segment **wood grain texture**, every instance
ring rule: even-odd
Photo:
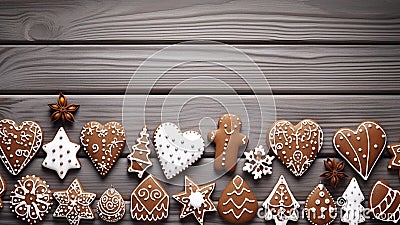
[[[338,156],[332,145],[332,138],[337,129],[344,127],[355,129],[362,120],[373,120],[382,124],[389,138],[389,143],[397,143],[400,139],[400,116],[399,95],[278,95],[274,97],[276,105],[268,104],[269,96],[238,95],[238,96],[213,95],[209,96],[189,95],[156,95],[148,97],[143,95],[131,95],[125,101],[124,110],[125,108],[124,126],[127,133],[128,146],[132,145],[143,125],[147,125],[151,133],[161,122],[172,122],[178,124],[181,130],[193,130],[200,131],[205,139],[208,132],[216,128],[216,122],[220,116],[228,111],[238,115],[242,118],[244,126],[241,133],[248,134],[250,139],[248,149],[254,148],[258,144],[266,145],[266,135],[268,127],[277,119],[285,119],[296,123],[305,118],[310,118],[316,120],[322,128],[324,133],[324,144],[319,156]],[[9,118],[20,122],[24,120],[36,120],[44,130],[44,144],[52,140],[61,123],[50,123],[50,111],[47,104],[56,101],[58,95],[38,95],[34,96],[15,95],[11,96],[0,96],[0,118]],[[124,99],[123,95],[67,95],[69,102],[82,105],[76,114],[76,122],[72,125],[67,125],[66,129],[72,141],[79,143],[79,134],[82,127],[85,123],[94,120],[103,123],[110,121],[122,121]],[[205,157],[213,157],[215,148],[212,144],[206,148]],[[147,98],[146,106],[136,104]],[[263,106],[265,111],[260,115],[259,103]],[[126,146],[123,156],[125,156],[130,152]],[[81,150],[79,154],[82,158],[87,155]],[[38,156],[43,158],[44,152],[39,151]],[[276,114],[274,115],[274,107],[276,107]],[[385,152],[384,157],[390,156]],[[144,119],[140,116],[145,113]]]
[[[0,40],[7,41],[34,41],[38,40],[63,41],[136,41],[140,42],[153,41],[171,41],[203,39],[230,41],[322,41],[336,42],[340,41],[365,42],[373,41],[378,42],[393,41],[398,42],[400,35],[400,5],[395,1],[382,1],[366,0],[348,1],[342,0],[333,2],[312,0],[305,1],[245,0],[230,1],[224,0],[213,0],[201,1],[197,0],[183,1],[168,0],[164,2],[139,0],[134,2],[126,0],[110,1],[103,0],[99,1],[77,1],[73,0],[53,1],[2,1],[0,8]]]
[[[270,89],[276,94],[319,94],[323,93],[336,94],[367,94],[400,93],[400,46],[396,45],[259,45],[235,45],[239,50],[244,52],[256,62],[265,76],[255,73],[249,69],[243,61],[235,61],[220,52],[215,54],[221,54],[221,61],[227,66],[237,66],[239,74],[225,67],[209,62],[186,62],[181,59],[186,57],[201,53],[193,51],[193,47],[188,46],[179,51],[172,52],[172,56],[167,57],[163,56],[152,58],[152,66],[140,76],[134,76],[129,92],[135,94],[166,94],[170,92],[187,94],[192,93],[207,93],[234,94],[233,91],[242,94],[253,94],[253,90],[258,93],[270,94]],[[113,94],[124,94],[129,81],[137,69],[148,57],[167,46],[163,45],[124,45],[120,46],[104,45],[64,45],[60,46],[1,46],[0,51],[0,69],[1,83],[0,94],[6,94],[57,93],[62,90],[68,93]],[[166,63],[171,63],[176,66],[157,79],[148,77],[162,74],[155,74]],[[224,85],[215,85],[215,80],[226,83]],[[210,46],[205,46],[203,53],[210,51]],[[265,78],[269,81],[271,89],[266,85]]]

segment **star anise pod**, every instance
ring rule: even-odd
[[[336,188],[341,178],[342,179],[343,179],[348,176],[343,172],[345,166],[344,161],[338,162],[334,157],[333,159],[327,158],[328,159],[324,161],[325,166],[327,171],[320,175],[320,177],[324,177],[325,178],[330,182],[330,186],[331,186],[334,188]]]
[[[61,118],[63,122],[63,124],[66,120],[70,122],[74,122],[75,120],[73,113],[78,109],[80,105],[72,104],[67,105],[67,98],[61,93],[63,92],[59,92],[59,95],[57,103],[47,105],[54,111],[51,116],[51,121],[54,122],[60,119]]]

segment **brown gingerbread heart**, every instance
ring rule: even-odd
[[[20,124],[15,123],[13,120],[8,119],[4,119],[0,121],[0,136],[1,140],[0,145],[0,157],[6,167],[11,174],[17,175],[21,172],[34,156],[37,152],[41,146],[43,138],[43,133],[41,128],[36,122],[30,121],[25,121]]]
[[[367,180],[371,172],[383,151],[384,151],[387,141],[386,134],[382,127],[378,123],[370,121],[365,121],[360,124],[356,130],[356,131],[346,128],[339,129],[335,134],[333,138],[333,143],[335,148],[343,158],[347,160],[350,165],[359,173],[364,180]]]
[[[96,121],[92,121],[85,124],[82,129],[80,138],[85,151],[86,151],[96,168],[100,175],[105,176],[110,170],[116,162],[122,153],[126,143],[125,140],[125,134],[123,126],[117,122],[109,122],[104,125]]]
[[[290,121],[282,120],[276,121],[269,130],[267,139],[272,150],[282,162],[296,176],[302,176],[307,169],[311,166],[322,146],[323,142],[323,133],[321,127],[314,121],[310,119],[304,119],[294,126]]]

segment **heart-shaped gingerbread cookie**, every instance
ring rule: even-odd
[[[13,120],[8,119],[4,119],[0,121],[0,136],[1,140],[0,147],[0,157],[6,167],[10,173],[14,175],[18,175],[30,161],[34,156],[37,152],[41,146],[43,138],[42,128],[36,122],[30,121],[25,121],[20,124],[16,124]]]
[[[269,130],[267,140],[269,140],[270,147],[272,150],[282,162],[296,176],[302,176],[304,173],[310,166],[315,159],[323,144],[323,133],[321,128],[315,121],[308,119],[304,119],[294,126],[290,121],[282,120],[276,121]]]
[[[166,122],[159,125],[156,129],[154,133],[154,146],[158,156],[161,166],[166,177],[168,179],[172,178],[187,168],[195,162],[200,158],[204,151],[204,141],[202,137],[198,132],[194,131],[187,131],[182,133],[178,127],[175,124]]]
[[[116,162],[122,153],[126,143],[125,140],[125,132],[123,126],[117,122],[109,122],[104,125],[96,121],[92,121],[85,124],[82,129],[80,138],[84,149],[89,156],[95,166],[97,170],[102,176],[106,176],[107,174]]]
[[[387,141],[386,133],[380,125],[375,122],[369,121],[365,121],[360,124],[356,130],[356,131],[346,128],[339,129],[335,134],[333,138],[333,143],[335,148],[343,158],[347,160],[350,165],[359,173],[364,180],[367,180],[371,172],[383,151],[384,151]]]

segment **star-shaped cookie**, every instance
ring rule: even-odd
[[[208,184],[203,186],[199,186],[192,181],[189,177],[185,176],[185,191],[172,196],[179,202],[184,205],[181,209],[180,218],[183,218],[191,214],[193,214],[199,223],[203,225],[204,216],[205,212],[210,211],[217,211],[215,206],[210,197],[215,187],[215,183]]]
[[[94,219],[94,210],[90,206],[95,199],[96,195],[95,193],[85,192],[82,187],[78,179],[75,179],[70,185],[67,190],[64,191],[54,192],[53,196],[59,203],[59,205],[55,211],[52,217],[66,217],[70,225],[78,225],[81,219]]]
[[[57,133],[52,141],[44,145],[43,144],[43,149],[47,154],[47,155],[42,164],[45,167],[56,171],[61,179],[64,179],[69,169],[79,169],[81,166],[79,161],[76,156],[76,155],[80,148],[80,145],[75,143],[71,142],[68,136],[63,127],[60,127]]]
[[[400,176],[400,144],[393,144],[388,146],[388,150],[392,157],[393,158],[389,161],[388,166],[389,169],[398,170],[399,170],[399,178]]]

